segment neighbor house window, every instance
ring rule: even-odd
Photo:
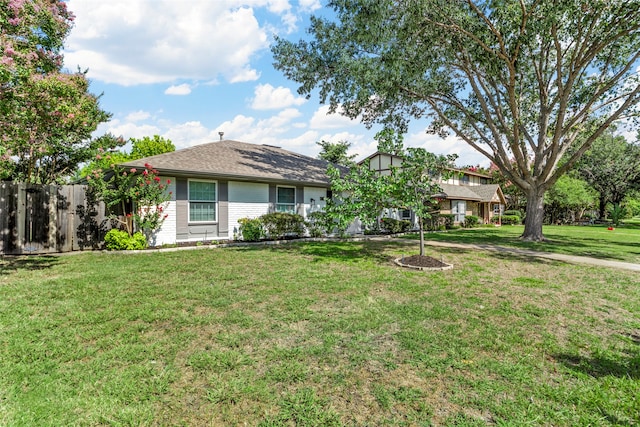
[[[470,176],[465,174],[460,177],[460,183],[464,185],[468,185],[470,182]]]
[[[210,181],[201,181],[189,180],[188,184],[189,202],[189,222],[215,222],[217,218],[216,216],[217,186],[216,182]]]
[[[503,205],[499,204],[493,204],[493,214],[495,215],[499,215],[503,213]]]
[[[277,196],[276,211],[279,212],[295,213],[295,187],[277,187]]]
[[[401,210],[401,214],[400,216],[402,220],[410,220],[411,218],[411,210],[407,209],[403,209]]]

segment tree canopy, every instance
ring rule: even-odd
[[[597,198],[595,190],[588,185],[585,181],[568,175],[564,175],[545,193],[546,216],[550,224],[563,223],[571,223],[581,219],[587,209],[594,209]]]
[[[320,146],[321,150],[318,156],[319,159],[325,160],[337,165],[348,166],[353,165],[356,155],[347,155],[348,151],[351,146],[351,143],[347,141],[341,141],[334,143],[323,140],[315,143]]]
[[[509,181],[523,190],[527,197],[527,213],[523,239],[542,240],[544,192],[569,170],[600,135],[616,121],[638,115],[640,92],[638,65],[640,54],[640,3],[636,0],[569,0],[563,1],[509,0],[335,0],[328,4],[335,12],[335,18],[313,17],[309,28],[310,40],[292,42],[279,38],[273,48],[275,67],[300,84],[299,92],[310,96],[318,88],[321,102],[352,118],[360,117],[366,124],[380,123],[405,131],[409,120],[430,117],[431,131],[443,134],[452,132],[497,165]],[[572,148],[572,156],[564,156]]]
[[[175,151],[175,146],[170,139],[164,138],[158,135],[154,135],[153,137],[145,136],[142,138],[131,138],[132,146],[130,156],[130,160],[139,159],[165,153]]]
[[[165,153],[175,151],[175,146],[170,139],[164,138],[158,135],[154,135],[153,137],[145,136],[141,138],[131,138],[131,152],[114,149],[124,145],[128,142],[121,137],[116,137],[110,133],[95,139],[94,145],[97,147],[94,153],[95,157],[92,161],[82,167],[77,171],[76,178],[82,178],[97,170],[107,171],[117,164]]]
[[[0,0],[0,140],[5,149],[0,174],[8,178],[30,182],[50,183],[71,175],[78,164],[92,158],[95,148],[90,136],[99,123],[107,121],[111,116],[99,107],[98,97],[89,92],[89,83],[84,72],[69,73],[62,70],[62,45],[72,26],[73,14],[67,10],[65,2],[54,0]]]

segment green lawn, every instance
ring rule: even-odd
[[[426,273],[401,269],[391,264],[391,258],[415,252],[415,248],[394,240],[387,242],[296,243],[275,247],[250,247],[125,255],[94,253],[60,257],[0,258],[0,425],[15,426],[164,426],[221,425],[299,426],[558,425],[637,425],[640,403],[640,283],[637,273],[456,249],[430,250],[430,255],[454,264],[453,271]]]
[[[543,233],[548,240],[547,242],[524,242],[519,239],[524,227],[520,226],[485,227],[479,228],[453,230],[442,233],[430,233],[425,235],[427,240],[447,241],[461,243],[484,244],[490,244],[574,255],[585,256],[623,261],[635,263],[640,263],[640,228],[628,225],[610,230],[605,226],[543,226]],[[417,235],[411,235],[407,238],[417,239]]]

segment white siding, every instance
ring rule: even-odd
[[[251,183],[230,181],[228,184],[228,210],[229,232],[229,238],[232,239],[239,230],[238,219],[246,217],[255,218],[269,212],[269,188],[268,184]]]
[[[175,177],[168,177],[162,176],[161,178],[163,182],[168,179],[172,182],[168,185],[168,189],[171,193],[171,198],[165,207],[164,212],[168,215],[155,235],[155,240],[149,243],[155,246],[165,244],[172,244],[176,242],[176,190]]]
[[[307,218],[310,213],[323,210],[326,205],[326,200],[327,191],[325,188],[313,187],[304,187],[304,217]],[[315,199],[313,205],[311,203],[311,199]]]
[[[392,157],[388,155],[380,155],[380,166],[381,170],[389,169],[391,167],[392,161]]]

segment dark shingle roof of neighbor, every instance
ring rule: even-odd
[[[329,181],[326,171],[328,162],[292,152],[274,146],[253,144],[231,140],[224,140],[198,145],[184,149],[123,163],[124,167],[143,167],[146,162],[163,174],[171,173],[182,175],[221,177],[249,180],[284,181],[291,182],[328,185]]]
[[[495,184],[490,184],[470,186],[445,184],[439,184],[448,199],[456,199],[477,201],[488,202],[492,201],[494,196],[498,190],[499,185]]]

